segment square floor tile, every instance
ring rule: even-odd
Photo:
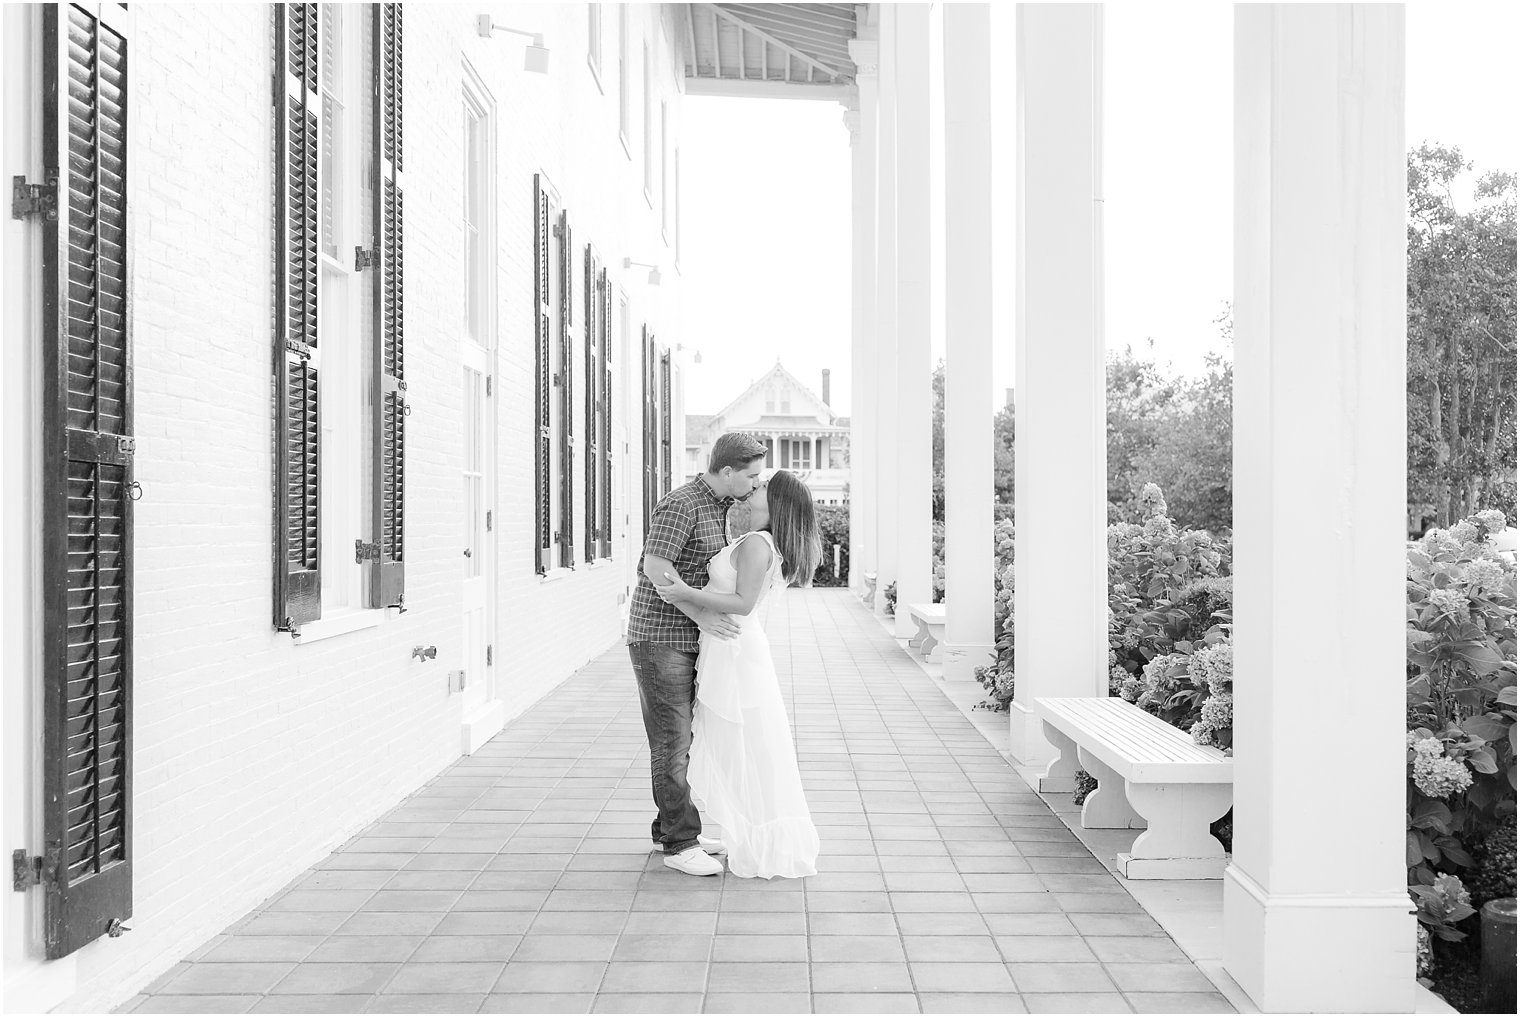
[[[1027,1012],[1021,997],[1011,993],[920,993],[919,998],[923,1013],[957,1014],[964,1013],[1017,1014]]]
[[[607,965],[599,962],[509,962],[494,987],[494,993],[572,993],[595,992],[600,984]]]
[[[711,992],[706,995],[703,1006],[703,1013],[741,1013],[800,1014],[812,1012],[810,996],[806,993],[774,993],[770,992],[738,993]]]
[[[1043,963],[1011,963],[1007,966],[1021,994],[1040,993],[1092,993],[1113,992],[1115,987],[1099,963]]]
[[[488,962],[428,962],[404,964],[384,987],[383,993],[417,993],[434,994],[450,992],[477,993],[482,996],[495,985],[505,965],[505,961]]]
[[[913,993],[814,993],[812,1013],[866,1013],[895,1014],[906,1013],[915,1014],[921,1012],[918,999]]]
[[[1002,963],[976,963],[910,962],[914,986],[921,992],[1015,992],[1014,981]]]
[[[702,993],[598,993],[591,1012],[620,1014],[635,1013],[656,1013],[665,1014],[701,1012]]]
[[[614,962],[609,965],[600,988],[601,993],[695,993],[700,995],[706,982],[708,965],[705,960],[688,962]]]
[[[390,980],[400,965],[388,963],[328,963],[308,962],[299,965],[270,990],[271,994],[309,994],[313,995],[370,994],[377,992]]]
[[[808,964],[780,962],[714,962],[709,967],[707,989],[713,992],[801,992],[809,990]]]
[[[1148,963],[1114,962],[1105,964],[1108,973],[1120,990],[1126,992],[1215,992],[1213,984],[1192,964],[1187,962],[1177,963],[1152,962]]]
[[[872,993],[913,992],[914,986],[906,962],[890,963],[867,963],[846,962],[817,964],[812,969],[812,985],[815,993],[833,992],[838,993]]]
[[[487,995],[478,1012],[485,1013],[520,1013],[527,1014],[550,1013],[590,1013],[594,998],[594,992],[577,993],[512,993]]]

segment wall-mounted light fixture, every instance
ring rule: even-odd
[[[693,364],[702,364],[702,356],[700,350],[692,349],[693,357]],[[680,343],[677,343],[675,349],[679,352],[689,349]]]
[[[634,266],[645,267],[650,269],[647,280],[650,285],[657,286],[661,284],[661,273],[658,266],[650,263],[635,261],[630,258],[624,257],[624,269],[630,268]]]
[[[544,44],[544,35],[500,25],[496,25],[489,14],[480,14],[476,16],[477,32],[482,38],[489,38],[494,30],[528,37],[532,42],[525,48],[524,69],[529,72],[548,73],[550,52]]]

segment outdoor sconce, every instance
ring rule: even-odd
[[[702,364],[702,356],[700,350],[693,349],[693,364]],[[678,352],[688,349],[682,344],[678,342],[675,348]]]
[[[543,35],[494,24],[490,14],[480,14],[476,16],[477,32],[482,38],[489,38],[494,30],[525,36],[532,40],[525,50],[524,68],[527,72],[548,73],[550,51],[545,47]]]
[[[635,261],[630,258],[624,257],[624,268],[630,268],[634,266],[645,267],[650,269],[648,274],[647,281],[650,285],[659,286],[661,283],[661,273],[659,267],[653,264]]]

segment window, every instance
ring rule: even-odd
[[[653,207],[654,148],[654,127],[652,66],[649,47],[646,43],[643,48],[643,117],[644,195],[648,203]]]
[[[628,4],[618,4],[618,64],[619,86],[619,138],[627,155],[631,161],[630,130],[631,107],[628,30]]]
[[[602,88],[601,75],[602,71],[603,5],[599,3],[591,3],[587,5],[588,11],[588,64],[599,89]]]
[[[465,271],[463,280],[464,318],[467,338],[488,349],[494,345],[494,301],[491,294],[494,271],[494,245],[491,226],[492,188],[494,177],[494,117],[490,101],[475,75],[467,70],[462,96],[463,134],[464,148],[462,229],[464,241],[463,263]]]
[[[808,439],[783,439],[781,443],[781,450],[782,468],[793,470],[807,470],[811,468],[812,456],[812,441]]]
[[[667,158],[668,146],[668,103],[662,99],[660,106],[660,144],[659,148],[660,170],[660,211],[662,236],[668,246],[670,239],[671,208],[670,197],[670,169]]]
[[[791,410],[790,389],[784,389],[781,395],[781,414],[789,414]]]
[[[776,408],[776,394],[774,388],[768,388],[766,392],[765,407],[767,413],[774,413]]]
[[[323,4],[321,10],[321,95],[323,112],[318,170],[320,185],[318,332],[321,363],[319,513],[321,531],[321,597],[323,618],[364,608],[364,565],[355,562],[354,541],[371,541],[372,520],[370,512],[372,396],[367,380],[371,371],[372,288],[368,275],[355,269],[355,248],[368,248],[373,234],[373,181],[365,159],[369,146],[365,130],[371,89],[366,46],[371,17],[368,5]]]

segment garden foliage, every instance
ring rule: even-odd
[[[1440,940],[1460,941],[1468,931],[1460,927],[1489,898],[1514,895],[1514,827],[1516,808],[1516,570],[1493,550],[1488,537],[1505,526],[1504,512],[1489,510],[1472,515],[1449,529],[1433,529],[1407,551],[1407,728],[1408,803],[1407,858],[1410,888],[1420,921]]]

